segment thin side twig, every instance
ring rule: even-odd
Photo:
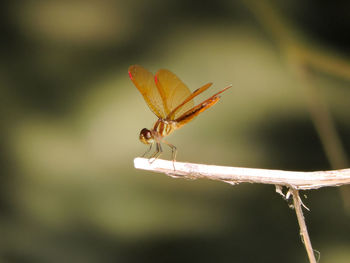
[[[313,247],[312,249],[311,241],[309,236],[302,209],[302,203],[299,195],[299,191],[297,190],[291,190],[292,192],[294,207],[297,216],[298,222],[300,229],[300,235],[305,246],[305,248],[307,252],[309,260],[310,263],[315,263],[317,262],[315,257]]]
[[[249,168],[222,166],[190,163],[166,161],[166,160],[158,159],[151,163],[147,158],[134,158],[134,164],[135,168],[166,174],[170,176],[192,179],[206,178],[207,179],[220,181],[232,184],[245,183],[254,183],[269,184],[283,186],[296,190],[301,190],[316,189],[328,186],[337,186],[350,184],[350,169],[322,171],[305,172]]]

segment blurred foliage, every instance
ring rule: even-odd
[[[150,127],[156,119],[148,109],[141,96],[128,78],[127,69],[130,64],[140,64],[154,72],[160,68],[169,68],[193,90],[210,81],[214,82],[214,87],[203,98],[229,84],[234,85],[218,104],[169,138],[179,149],[177,160],[237,166],[299,170],[331,169],[306,107],[300,83],[291,73],[288,64],[272,39],[243,1],[152,1],[89,0],[59,1],[30,0],[26,1],[5,1],[2,5],[1,31],[3,39],[0,45],[1,122],[0,161],[1,165],[0,224],[1,239],[0,262],[283,262],[308,262],[299,236],[295,214],[270,186],[249,185],[233,186],[207,181],[182,181],[133,169],[133,158],[147,150],[137,139],[140,128]],[[292,29],[311,48],[321,46],[328,52],[347,61],[350,56],[348,32],[350,28],[349,2],[283,1],[269,1],[290,24]],[[306,218],[314,248],[321,251],[322,262],[347,262],[350,257],[350,221],[338,189],[322,189],[307,193],[306,205],[311,209]],[[333,117],[345,152],[350,153],[349,80],[314,70],[314,84],[322,95]]]

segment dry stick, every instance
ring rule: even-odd
[[[135,168],[140,169],[147,170],[155,172],[164,173],[170,176],[189,179],[196,179],[203,178],[220,181],[232,184],[245,183],[254,183],[269,184],[281,186],[285,186],[293,190],[303,190],[316,189],[328,186],[337,186],[350,184],[350,169],[322,171],[306,172],[291,171],[248,168],[221,166],[201,164],[178,162],[174,163],[176,169],[174,172],[173,161],[158,159],[151,163],[145,158],[134,158],[134,164]]]
[[[241,183],[252,183],[271,184],[276,186],[276,191],[281,193],[281,186],[285,186],[289,188],[293,196],[294,205],[300,229],[300,233],[302,237],[309,259],[309,263],[316,263],[316,261],[301,207],[302,203],[299,196],[299,190],[305,190],[316,189],[328,186],[338,186],[350,184],[350,169],[322,171],[306,172],[275,170],[250,168],[232,167],[189,163],[175,162],[158,159],[151,163],[146,158],[134,158],[134,164],[135,168],[162,173],[174,177],[192,179],[206,178],[207,179],[225,182],[233,185]]]
[[[300,228],[300,234],[302,238],[304,244],[310,261],[312,263],[316,263],[316,259],[315,258],[314,253],[309,236],[303,213],[301,206],[302,204],[300,199],[299,192],[298,190],[291,190],[292,192],[294,207],[297,217]]]

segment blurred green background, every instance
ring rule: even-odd
[[[128,65],[139,64],[153,72],[161,68],[167,68],[176,74],[193,90],[208,82],[215,82],[213,87],[196,102],[232,83],[233,88],[226,92],[219,103],[167,139],[178,148],[178,160],[210,164],[305,171],[348,167],[346,153],[350,153],[350,70],[350,37],[350,5],[348,1],[259,1],[113,0],[28,0],[24,1],[3,1],[1,23],[0,97],[1,101],[0,144],[1,181],[0,186],[0,262],[292,262],[308,262],[300,236],[295,213],[275,191],[273,186],[246,184],[236,186],[204,180],[188,181],[133,169],[133,158],[142,155],[147,147],[138,141],[138,133],[143,127],[151,128],[156,119],[128,77]],[[304,203],[312,210],[305,214],[313,246],[321,252],[321,262],[350,262],[350,199],[346,187],[322,189],[308,192]],[[326,154],[315,123],[315,116],[327,121],[329,112],[341,155]],[[299,46],[326,57],[311,65]],[[170,151],[166,146],[163,158],[170,158]]]

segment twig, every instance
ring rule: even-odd
[[[151,163],[148,159],[142,158],[134,158],[134,164],[135,168],[147,170],[166,174],[172,177],[194,179],[205,178],[229,183],[233,185],[244,182],[253,183],[272,184],[276,186],[276,192],[280,193],[287,199],[292,193],[294,206],[300,229],[300,234],[308,255],[310,263],[317,263],[307,229],[302,209],[303,204],[299,195],[299,190],[314,189],[327,186],[337,186],[350,184],[350,169],[324,171],[304,172],[276,170],[261,169],[222,166],[188,163],[175,162],[158,159]],[[285,197],[281,189],[283,185],[290,189]]]
[[[305,246],[309,259],[310,263],[316,263],[316,259],[315,258],[314,253],[309,236],[302,209],[301,207],[302,203],[299,195],[299,191],[297,190],[292,190],[292,192],[294,207],[297,217],[300,229],[300,235]]]
[[[156,160],[150,164],[149,159],[141,158],[134,158],[134,164],[135,168],[162,173],[172,176],[190,179],[206,178],[207,179],[221,181],[232,184],[245,183],[254,183],[269,184],[283,186],[296,190],[301,190],[316,189],[328,186],[337,186],[350,184],[350,169],[308,172],[288,171],[251,168],[232,167],[190,163],[174,162],[175,170],[174,172],[173,162],[160,159]]]

